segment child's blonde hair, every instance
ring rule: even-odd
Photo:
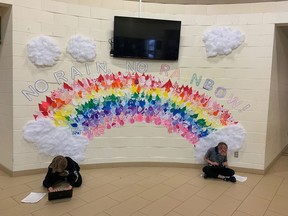
[[[52,168],[52,173],[58,172],[60,173],[64,171],[67,166],[67,159],[63,156],[59,155],[55,157],[52,161],[49,167]]]

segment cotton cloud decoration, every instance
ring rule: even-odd
[[[29,41],[27,45],[27,47],[28,57],[31,62],[37,66],[43,67],[48,66],[52,66],[56,64],[59,59],[61,52],[61,51],[59,47],[50,36],[40,36],[40,37],[34,38]]]
[[[40,153],[43,153],[47,155],[53,156],[60,155],[69,156],[75,160],[80,161],[84,159],[84,153],[87,145],[89,141],[86,137],[72,135],[71,130],[65,127],[55,127],[53,122],[47,118],[43,118],[36,121],[31,121],[27,122],[23,129],[23,135],[25,140],[29,142],[35,143]]]
[[[241,45],[244,42],[245,38],[244,34],[243,34],[238,30],[233,29],[229,27],[215,27],[210,30],[204,33],[203,40],[204,44],[205,42],[206,53],[208,57],[214,57],[218,55],[227,55],[231,53],[233,49],[235,49]]]
[[[195,156],[198,162],[204,163],[204,159],[203,161],[204,156],[209,148],[216,146],[219,142],[224,142],[228,145],[228,149],[229,153],[232,153],[236,151],[240,150],[244,143],[246,138],[246,132],[242,125],[238,123],[237,125],[233,125],[222,128],[211,134],[207,136],[202,138],[197,142],[195,152]]]
[[[67,46],[67,52],[75,59],[79,62],[83,62],[92,61],[95,59],[96,55],[96,46],[94,42],[91,38],[89,38],[79,35],[75,35],[70,38],[70,39]]]

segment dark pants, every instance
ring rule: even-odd
[[[52,185],[57,183],[63,181],[69,182],[69,178],[68,180],[67,177],[63,177],[58,175],[54,175],[48,179],[45,179],[43,182],[43,186],[47,188],[48,188]],[[82,177],[80,173],[78,171],[77,174],[78,172],[78,177],[77,181],[73,184],[73,187],[80,187],[82,183]]]
[[[233,170],[229,168],[217,166],[207,166],[203,167],[203,171],[207,176],[208,177],[213,178],[217,178],[219,174],[220,175],[224,176],[229,177],[233,176],[235,174],[234,170]]]

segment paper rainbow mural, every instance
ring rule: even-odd
[[[224,109],[222,105],[213,100],[205,94],[201,94],[196,90],[188,86],[180,86],[176,83],[172,83],[171,80],[162,81],[158,78],[151,75],[134,73],[123,74],[119,72],[115,74],[100,75],[96,78],[87,78],[79,80],[75,80],[70,84],[64,83],[62,88],[53,91],[49,97],[47,96],[45,101],[39,104],[39,110],[34,116],[36,121],[43,118],[48,118],[52,120],[56,127],[67,127],[71,130],[73,135],[81,135],[91,140],[95,137],[103,135],[105,130],[123,126],[125,124],[132,124],[135,122],[141,122],[159,125],[167,128],[169,133],[178,133],[192,144],[195,145],[201,138],[205,137],[221,128],[231,125],[235,125],[239,123],[234,120],[228,110]]]

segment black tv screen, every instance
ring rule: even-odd
[[[179,53],[180,34],[181,26],[181,21],[165,20],[142,18],[138,18],[115,16],[114,19],[113,47],[113,57],[132,58],[146,59],[165,60],[177,60]]]

